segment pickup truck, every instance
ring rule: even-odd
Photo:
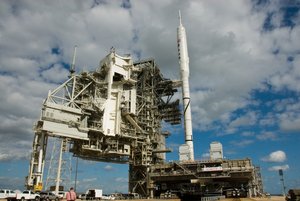
[[[37,194],[30,190],[26,190],[21,193],[17,193],[16,195],[16,199],[20,201],[31,200],[39,201],[40,199],[40,198],[39,194]]]
[[[15,200],[16,198],[16,192],[12,190],[6,189],[0,189],[0,199],[7,199],[9,201]]]

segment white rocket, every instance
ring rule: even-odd
[[[185,139],[185,146],[188,145],[187,150],[185,150],[186,154],[186,155],[183,160],[188,160],[193,161],[194,159],[194,150],[193,146],[192,129],[192,124],[191,107],[190,102],[189,81],[189,59],[188,55],[187,42],[185,29],[182,24],[180,10],[179,12],[179,17],[180,23],[177,29],[177,34],[178,52],[179,62],[181,75],[182,87],[182,94],[184,110],[184,117]]]

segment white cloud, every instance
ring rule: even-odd
[[[263,126],[270,126],[275,124],[275,119],[269,118],[263,118],[265,119],[260,119],[259,122],[260,125]]]
[[[281,115],[280,119],[280,123],[279,125],[281,130],[289,132],[288,131],[296,132],[300,131],[300,115],[297,113],[291,112],[289,113],[285,113]]]
[[[286,98],[282,100],[278,100],[271,102],[269,102],[270,105],[274,104],[274,107],[276,108],[274,108],[276,112],[281,113],[287,110],[287,106],[295,104],[295,99],[291,98]]]
[[[287,165],[275,166],[273,166],[267,169],[270,171],[277,171],[281,169],[281,170],[285,171],[289,169],[289,165],[285,164]]]
[[[256,134],[254,132],[250,132],[246,131],[247,132],[243,132],[242,131],[241,136],[248,137],[254,136]]]
[[[275,133],[271,132],[264,132],[256,136],[257,139],[262,140],[275,140],[277,139],[277,135]]]
[[[114,168],[110,165],[106,165],[104,168],[105,170],[110,171],[114,170]]]
[[[255,142],[254,140],[246,139],[247,140],[236,141],[232,141],[231,144],[232,144],[239,147],[244,147],[249,145]]]
[[[257,120],[257,117],[255,113],[254,112],[250,112],[248,113],[244,116],[239,117],[232,121],[229,126],[231,127],[235,127],[248,126],[255,124]]]
[[[65,81],[69,74],[69,71],[64,68],[61,64],[54,64],[54,66],[48,69],[43,71],[41,74],[44,79],[49,82],[61,83],[61,82]]]
[[[206,30],[206,33],[196,32],[199,36],[192,39],[192,45],[197,46],[199,50],[192,52],[199,55],[191,60],[193,73],[191,77],[193,83],[198,83],[193,85],[194,88],[207,89],[197,93],[200,98],[196,99],[197,104],[194,116],[199,116],[204,124],[208,123],[226,112],[243,107],[245,103],[242,97],[247,97],[248,93],[254,88],[262,87],[260,83],[276,72],[287,73],[283,67],[286,66],[285,56],[277,55],[273,55],[274,41],[281,47],[285,46],[283,41],[291,39],[286,34],[289,28],[283,28],[274,33],[272,31],[262,34],[259,30],[264,22],[264,13],[252,13],[246,3],[241,6],[242,14],[238,12],[232,11],[233,15],[229,15],[230,9],[225,5],[221,6],[224,12],[216,12],[219,6],[206,8],[199,18],[192,23],[202,20],[198,25],[199,30]],[[231,106],[215,107],[228,99]],[[296,84],[293,80],[293,83],[287,86],[291,89],[295,89]],[[222,20],[216,16],[205,19],[213,13],[217,15],[221,15]],[[200,6],[194,3],[194,9],[198,11],[201,10]],[[230,18],[239,13],[239,17],[235,19]],[[203,48],[212,48],[208,52]],[[211,23],[205,23],[206,19]],[[278,86],[285,86],[283,83]],[[284,40],[278,40],[278,37]],[[208,25],[209,27],[201,28]],[[295,30],[293,34],[298,32]],[[194,30],[192,34],[196,34]],[[202,94],[210,94],[205,96]],[[205,15],[207,11],[208,16]],[[284,48],[291,48],[289,46]],[[228,41],[228,43],[223,42]]]
[[[283,162],[287,159],[286,155],[284,151],[279,150],[271,153],[267,156],[263,158],[262,157],[262,161],[271,162]]]
[[[121,182],[124,183],[128,182],[128,178],[120,177],[119,177],[115,178],[116,183],[117,182]]]
[[[7,160],[10,158],[8,153],[0,153],[0,161]]]
[[[300,104],[298,98],[286,98],[279,101],[278,100],[269,102],[266,104],[270,107],[273,107],[275,113],[270,113],[263,119],[260,122],[262,126],[275,125],[279,125],[280,130],[286,132],[296,132],[300,131],[300,114],[299,116],[300,108]]]
[[[285,73],[273,76],[270,80],[270,82],[274,87],[279,88],[276,90],[281,90],[285,87],[296,91],[300,91],[300,86],[298,84],[299,80],[298,79],[299,75],[296,75],[292,72],[288,73]]]

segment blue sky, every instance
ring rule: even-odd
[[[254,164],[261,167],[265,191],[272,193],[281,193],[281,184],[277,169],[283,169],[287,188],[300,188],[300,163],[299,159],[300,123],[299,83],[300,75],[300,20],[299,13],[300,1],[266,0],[234,0],[222,1],[214,0],[206,1],[191,0],[187,1],[173,0],[162,1],[156,0],[148,1],[94,0],[52,1],[37,2],[33,0],[18,1],[14,0],[5,0],[0,2],[0,160],[0,188],[23,189],[24,178],[28,174],[29,160],[33,137],[32,126],[39,117],[42,102],[49,90],[54,89],[67,78],[74,45],[78,45],[76,71],[96,69],[100,60],[107,54],[113,45],[119,55],[131,53],[134,60],[154,57],[164,76],[173,79],[179,79],[179,69],[177,56],[176,31],[178,24],[178,10],[181,10],[183,21],[187,34],[190,62],[190,78],[195,156],[196,160],[206,158],[209,151],[209,145],[213,140],[223,143],[224,156],[230,159],[251,158]],[[128,173],[127,165],[110,164],[79,160],[77,190],[82,192],[91,187],[103,188],[104,192],[127,191]],[[174,127],[166,125],[166,129],[170,130],[172,134],[167,141],[173,152],[167,155],[167,160],[178,160],[178,146],[184,142],[182,125]],[[74,181],[75,159],[72,163]]]

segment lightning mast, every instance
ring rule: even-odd
[[[192,121],[190,101],[189,82],[189,61],[187,45],[186,33],[185,29],[182,24],[181,15],[180,10],[179,13],[179,25],[177,29],[177,33],[178,53],[179,61],[181,78],[182,84],[182,94],[184,110],[184,118],[185,140],[185,144],[181,145],[179,149],[180,153],[180,161],[184,160],[188,160],[193,161],[194,159],[193,141],[192,134]]]
[[[73,76],[75,72],[75,65],[76,55],[77,45],[74,46],[74,51],[72,61],[72,63],[69,70],[70,74],[70,76]]]

